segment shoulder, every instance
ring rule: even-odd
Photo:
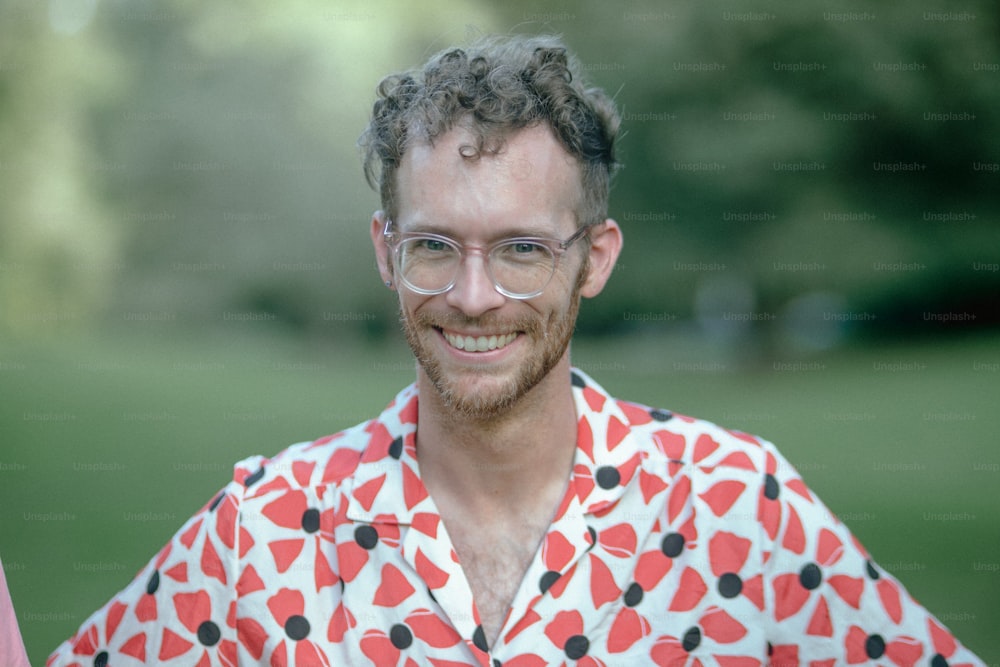
[[[670,463],[698,467],[704,470],[719,468],[732,468],[762,473],[773,472],[780,457],[774,444],[760,436],[729,428],[711,421],[678,413],[667,409],[651,407],[640,403],[618,399],[612,399],[626,421],[626,425],[646,456],[652,459],[664,459]]]
[[[709,511],[700,513],[702,528],[708,530],[706,521],[730,531],[739,522],[759,524],[769,540],[776,540],[783,521],[789,520],[798,525],[802,523],[797,517],[809,517],[815,526],[839,526],[840,522],[814,494],[794,467],[769,440],[737,430],[726,428],[710,421],[626,401],[616,400],[617,408],[628,418],[630,431],[642,453],[645,469],[663,482],[647,485],[649,489],[672,487],[681,489],[677,502],[685,498]]]
[[[668,465],[671,470],[690,467],[702,472],[715,472],[717,477],[727,469],[735,474],[741,471],[758,475],[761,482],[765,482],[764,475],[781,472],[797,476],[780,454],[774,444],[759,436],[723,426],[708,420],[690,416],[671,410],[613,397],[588,375],[574,367],[572,383],[577,394],[577,409],[585,426],[591,431],[585,439],[606,444],[608,450],[617,450],[626,437],[641,459],[648,464]]]
[[[799,473],[773,442],[760,436],[720,425],[711,421],[633,402],[613,399],[617,407],[626,418],[629,431],[648,469],[660,471],[668,477],[685,476],[696,489],[718,488],[719,492],[748,491],[764,500],[787,500],[796,496],[810,504],[818,501]]]
[[[252,456],[236,463],[234,467],[233,482],[243,487],[248,498],[276,489],[285,490],[338,486],[352,475],[364,459],[391,453],[398,440],[401,446],[403,436],[416,430],[416,393],[415,386],[411,385],[400,391],[378,417],[315,440],[296,443],[270,457]]]
[[[246,496],[255,496],[274,489],[310,488],[324,486],[338,485],[355,470],[372,438],[372,430],[377,420],[371,420],[339,432],[310,441],[296,443],[270,457],[255,455],[237,462],[233,470],[233,481],[244,487]]]
[[[710,421],[678,413],[672,410],[614,397],[583,371],[573,367],[571,378],[576,397],[577,412],[589,422],[608,425],[609,430],[625,431],[642,439],[651,441],[652,447],[651,454],[660,453],[676,461],[689,461],[741,451],[749,456],[757,455],[772,444],[756,436],[721,426]]]

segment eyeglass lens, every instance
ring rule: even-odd
[[[551,250],[546,245],[524,240],[510,240],[492,248],[487,260],[487,270],[494,283],[505,292],[512,294],[533,294],[544,288],[555,270],[555,258]],[[418,289],[431,292],[447,289],[457,277],[461,265],[462,253],[460,248],[441,239],[411,238],[401,242],[397,248],[399,269],[406,281]]]

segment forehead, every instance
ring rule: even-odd
[[[403,228],[424,225],[472,225],[474,220],[492,230],[514,223],[539,225],[547,222],[551,230],[573,228],[582,199],[581,169],[578,162],[563,148],[547,125],[538,125],[509,133],[499,151],[476,153],[477,136],[464,127],[454,128],[431,143],[420,142],[410,146],[404,155],[397,171],[397,220]]]

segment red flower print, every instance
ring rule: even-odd
[[[457,645],[463,641],[458,632],[430,610],[418,609],[406,617],[404,622],[393,625],[388,632],[373,629],[365,632],[360,643],[362,652],[376,665],[388,667],[398,665],[404,651],[412,646],[415,641],[420,641],[434,648],[447,648]],[[419,667],[412,659],[407,658],[404,663],[407,667]]]
[[[868,634],[861,628],[857,626],[851,626],[845,640],[845,646],[848,664],[856,664],[867,663],[884,658],[899,667],[914,667],[923,655],[923,648],[920,642],[911,637],[902,636],[889,640],[878,634]]]
[[[115,634],[127,609],[125,604],[115,601],[109,608],[105,617],[92,623],[78,633],[74,642],[73,653],[78,655],[95,656],[95,663],[103,652],[106,663],[108,655],[106,650],[101,649],[108,646]],[[125,645],[131,645],[133,651],[130,655],[138,653],[145,656],[145,633],[141,633],[127,641]]]
[[[712,606],[703,614],[696,625],[692,626],[679,638],[667,635],[659,636],[651,649],[650,656],[655,664],[661,667],[681,667],[702,665],[697,658],[691,660],[690,653],[700,646],[703,638],[707,637],[718,643],[732,643],[738,641],[748,633],[745,627],[722,609]],[[724,664],[723,659],[716,657],[720,664]]]
[[[339,583],[339,578],[332,570],[325,554],[324,544],[332,545],[334,541],[333,532],[334,520],[333,509],[321,510],[308,506],[306,494],[301,491],[287,491],[262,509],[262,514],[277,526],[298,532],[302,536],[287,539],[275,540],[268,544],[276,568],[279,573],[284,573],[294,564],[308,543],[312,544],[313,562],[311,567],[316,590]],[[307,479],[311,472],[311,468],[300,468],[299,472]]]
[[[812,597],[812,592],[820,588],[825,579],[830,588],[845,602],[855,608],[859,608],[864,586],[864,579],[841,574],[825,577],[822,569],[835,565],[842,557],[845,552],[843,543],[833,531],[825,528],[820,531],[815,552],[815,561],[806,562],[797,573],[787,573],[776,576],[773,582],[775,597],[775,619],[780,621],[797,614]],[[820,596],[806,630],[807,634],[815,636],[833,636],[833,629],[825,596]],[[795,533],[802,528],[794,527],[800,523],[793,507],[790,512],[788,533]]]
[[[928,634],[930,635],[935,655],[931,657],[931,664],[943,664],[945,660],[951,667],[972,667],[972,663],[962,663],[954,664],[950,662],[955,653],[958,649],[958,643],[953,635],[952,635],[932,617],[927,617]],[[936,660],[940,658],[943,660]]]
[[[757,520],[763,525],[766,533],[771,540],[775,540],[781,524],[782,512],[782,504],[777,501],[781,490],[775,474],[777,470],[777,460],[772,453],[768,452],[765,459],[765,472],[764,483],[758,496]]]
[[[582,667],[604,667],[605,663],[587,655],[590,647],[590,641],[583,633],[583,620],[581,614],[576,611],[564,611],[558,613],[552,621],[546,626],[544,633],[555,646],[563,651],[566,657]]]
[[[164,627],[161,635],[159,652],[157,657],[159,661],[171,660],[188,654],[193,649],[197,652],[185,659],[199,667],[209,667],[213,662],[211,655],[215,655],[218,662],[224,665],[237,665],[237,648],[235,642],[228,640],[221,640],[222,632],[219,623],[228,624],[228,620],[213,618],[211,598],[205,590],[192,593],[176,593],[172,599],[176,617],[187,632],[184,636]],[[194,655],[200,656],[194,663]],[[198,653],[199,645],[203,649]]]
[[[714,514],[718,517],[724,516],[734,504],[738,501],[741,494],[746,488],[746,484],[737,480],[723,480],[714,484],[706,491],[697,496],[708,504]]]
[[[881,572],[869,558],[866,563],[866,568],[869,579],[873,580],[878,596],[883,608],[894,623],[899,624],[902,620],[903,610],[901,589],[897,583],[887,578],[883,577]]]
[[[399,547],[400,529],[394,517],[379,515],[374,518],[373,524],[357,524],[353,533],[353,539],[337,542],[336,547],[340,578],[347,583],[353,581],[369,559],[369,554],[381,541],[392,548]],[[333,520],[333,526],[351,522],[345,517],[349,503],[343,498],[339,510]]]
[[[176,581],[183,583],[187,582],[187,564],[183,561],[161,573],[161,569],[171,553],[173,542],[166,545],[157,556],[153,564],[153,570],[146,583],[145,593],[139,599],[133,611],[138,620],[144,622],[158,619],[158,611],[156,593],[160,587],[162,576],[166,576]],[[145,636],[143,634],[143,645]]]
[[[287,658],[287,645],[289,640],[294,642],[294,665],[301,667],[329,667],[330,663],[323,651],[308,638],[313,629],[304,615],[305,611],[304,597],[300,591],[284,588],[268,599],[267,606],[277,624],[284,629],[286,638],[282,639],[271,656],[271,665],[289,665]]]
[[[712,573],[717,577],[717,589],[724,598],[734,598],[741,594],[752,602],[759,609],[763,609],[763,580],[760,574],[749,578],[741,577],[740,573],[744,567],[752,545],[750,540],[725,531],[720,531],[709,539],[709,556]]]
[[[634,608],[640,603],[647,592],[653,590],[672,568],[673,560],[661,551],[650,551],[642,554],[637,561],[634,571],[635,581],[629,585],[623,595],[625,606],[618,612],[609,632],[608,648],[611,653],[620,653],[629,649],[635,642],[651,633],[651,626],[647,619],[638,613]]]

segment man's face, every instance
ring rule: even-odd
[[[587,243],[578,241],[561,258],[551,281],[541,295],[527,300],[511,299],[497,292],[486,271],[484,254],[467,252],[454,287],[444,294],[427,296],[414,293],[396,280],[400,295],[401,317],[406,337],[424,373],[445,404],[464,417],[486,422],[503,414],[542,380],[566,356],[577,314],[582,280],[586,275]],[[527,236],[566,239],[576,231],[581,192],[579,167],[545,126],[535,126],[510,135],[499,155],[486,153],[476,158],[462,157],[462,147],[476,144],[471,134],[458,127],[431,144],[410,146],[397,171],[398,218],[392,222],[398,232],[432,232],[481,248],[504,238]]]

